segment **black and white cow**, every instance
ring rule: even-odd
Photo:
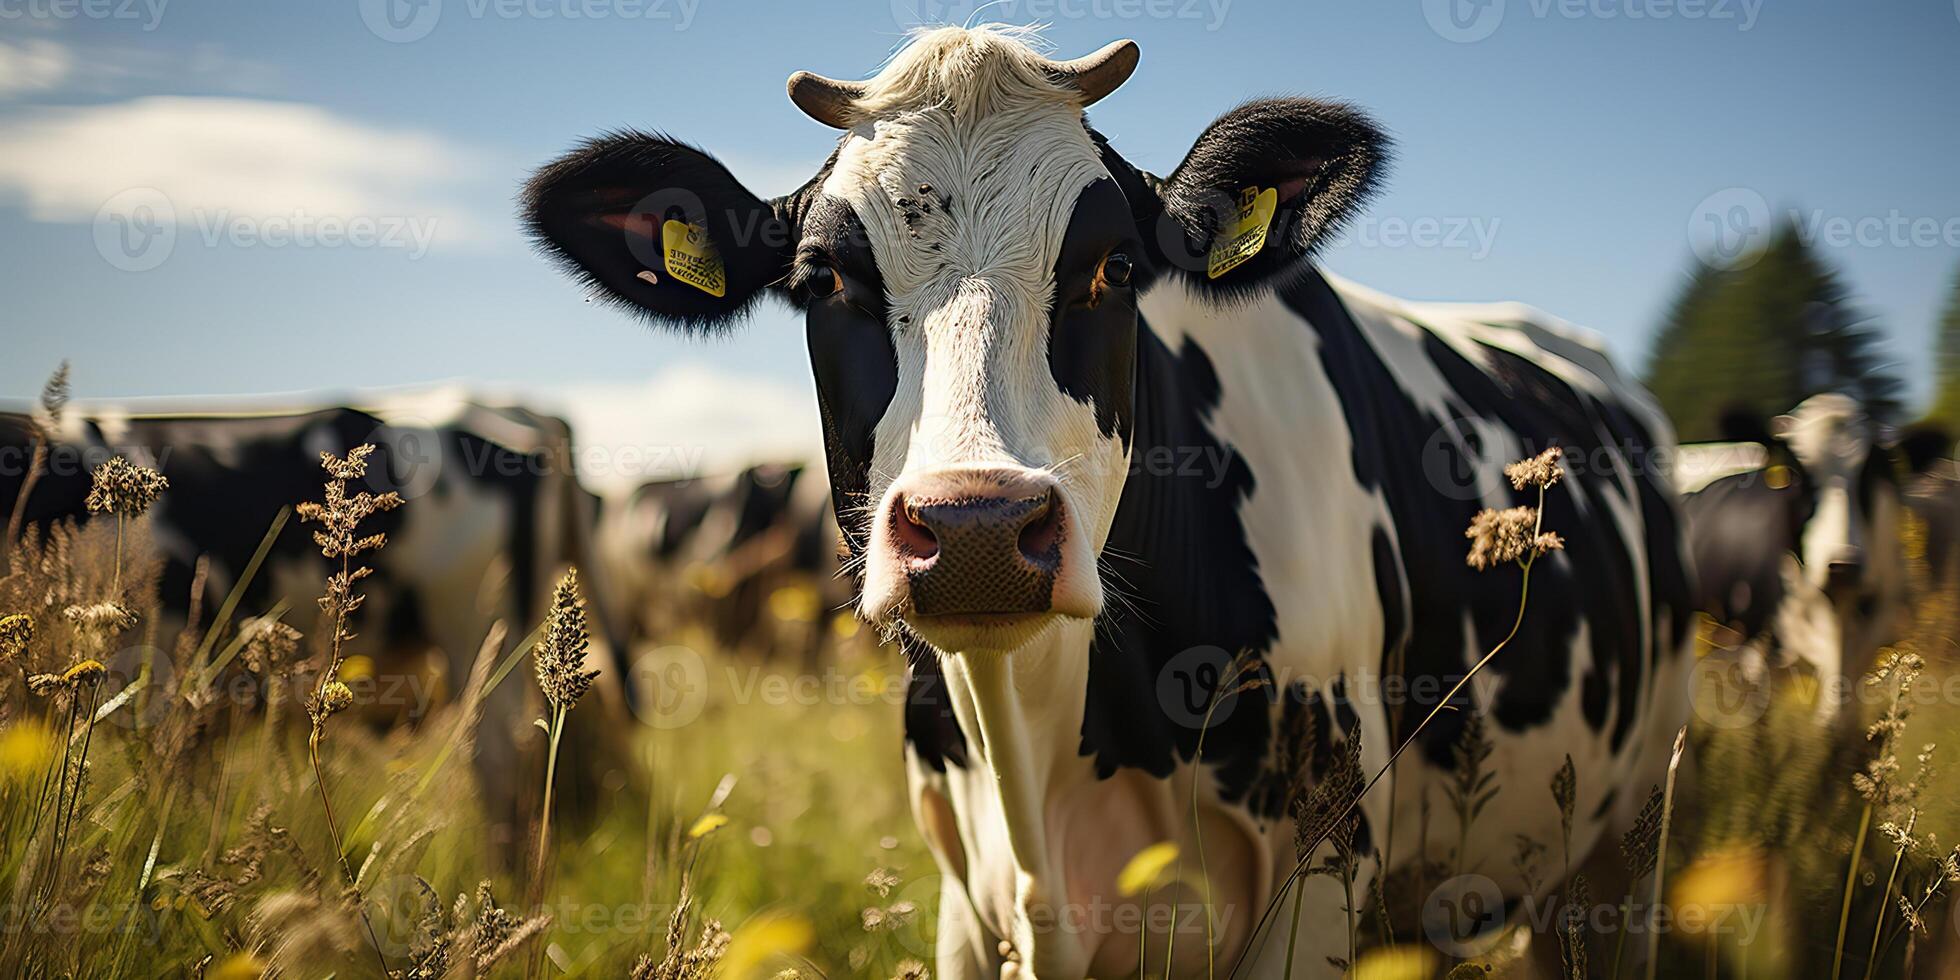
[[[365,442],[378,446],[360,490],[400,492],[406,505],[371,517],[362,530],[387,534],[387,546],[364,557],[374,570],[351,651],[368,656],[376,666],[374,714],[413,720],[462,684],[493,620],[506,620],[512,645],[537,623],[557,576],[568,563],[591,568],[591,532],[597,521],[597,500],[579,486],[572,470],[571,429],[561,420],[525,410],[436,394],[368,407],[140,415],[109,407],[73,408],[23,511],[27,526],[88,517],[84,507],[92,467],[117,454],[159,469],[171,482],[150,512],[150,536],[163,563],[159,589],[165,612],[183,618],[200,558],[208,565],[200,601],[206,621],[240,579],[281,509],[322,495],[321,452],[340,455]],[[313,527],[289,519],[241,596],[240,615],[261,614],[283,600],[285,621],[310,634],[320,629],[316,602],[329,567],[312,538]],[[487,703],[476,750],[486,794],[502,813],[515,814],[516,785],[510,778],[519,742],[532,730],[521,684],[503,684]],[[0,416],[0,451],[30,459],[31,429],[25,416]],[[11,513],[26,467],[0,466],[0,513]],[[604,672],[600,697],[617,698],[616,670]],[[585,753],[596,740],[574,736],[571,751]],[[431,673],[421,661],[431,649],[440,654]]]
[[[1926,565],[1926,585],[1929,591],[1950,590],[1960,585],[1960,466],[1952,457],[1954,438],[1942,428],[1934,425],[1918,425],[1901,436],[1899,449],[1911,474],[1903,486],[1905,506],[1922,524],[1924,539],[1923,555]]]
[[[1898,454],[1880,440],[1878,426],[1853,397],[1828,392],[1812,397],[1765,427],[1730,424],[1739,441],[1693,454],[1698,458],[1718,456],[1738,464],[1693,474],[1677,471],[1685,489],[1684,508],[1698,580],[1696,607],[1729,632],[1751,676],[1806,664],[1819,681],[1818,718],[1856,726],[1859,713],[1843,708],[1852,683],[1868,669],[1879,647],[1897,640],[1908,622],[1907,579],[1900,524],[1903,508]]]
[[[1520,503],[1499,472],[1506,462],[1557,444],[1576,462],[1544,515],[1569,549],[1540,563],[1520,635],[1459,705],[1486,716],[1505,790],[1473,836],[1463,864],[1519,897],[1527,888],[1506,857],[1517,833],[1556,843],[1560,822],[1542,787],[1569,754],[1581,776],[1573,849],[1582,855],[1637,811],[1684,716],[1689,591],[1672,491],[1643,457],[1672,441],[1668,424],[1586,336],[1525,307],[1404,304],[1322,274],[1310,254],[1361,205],[1385,167],[1388,141],[1362,113],[1306,98],[1251,101],[1219,118],[1167,178],[1133,168],[1085,120],[1083,109],[1124,82],[1139,58],[1131,41],[1067,63],[1043,58],[1015,30],[944,28],[919,35],[865,83],[792,75],[789,96],[812,117],[844,131],[834,154],[804,188],[773,201],[756,198],[704,152],[659,135],[628,131],[594,138],[535,174],[522,205],[541,248],[607,300],[665,327],[704,333],[727,327],[767,293],[804,311],[837,509],[860,574],[858,612],[899,639],[912,658],[907,747],[917,820],[942,869],[937,975],[950,978],[1127,976],[1139,973],[1138,901],[1117,889],[1119,871],[1146,846],[1171,839],[1209,868],[1219,945],[1207,951],[1202,925],[1176,945],[1172,976],[1202,976],[1246,951],[1244,976],[1278,976],[1288,943],[1252,926],[1295,862],[1280,785],[1319,773],[1331,747],[1359,734],[1371,773],[1448,686],[1512,627],[1520,578],[1466,567],[1464,530],[1477,508]],[[1397,767],[1398,792],[1366,796],[1361,851],[1373,856],[1392,825],[1395,858],[1447,852],[1455,835],[1419,814],[1448,772],[1465,713],[1445,712]],[[1306,877],[1300,975],[1332,973],[1348,945],[1339,879]],[[1215,711],[1197,749],[1223,660],[1242,652],[1271,685]],[[1274,772],[1281,731],[1315,734],[1314,773]],[[1366,857],[1356,895],[1381,870]],[[1149,973],[1167,970],[1153,941]]]
[[[705,627],[720,648],[790,655],[809,663],[819,657],[832,610],[842,608],[851,598],[839,573],[839,545],[828,485],[801,463],[768,463],[749,466],[736,473],[649,482],[607,502],[596,539],[607,582],[620,609],[619,621],[629,630],[621,642],[671,640],[690,624]],[[785,589],[801,598],[794,610],[770,608]]]

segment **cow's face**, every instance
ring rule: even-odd
[[[597,140],[539,172],[524,200],[540,244],[608,298],[668,323],[702,328],[739,316],[757,294],[771,291],[804,311],[839,517],[861,570],[860,612],[870,621],[908,629],[940,650],[1008,651],[1062,618],[1092,619],[1103,607],[1099,557],[1122,495],[1136,432],[1137,294],[1158,277],[1176,274],[1206,293],[1250,290],[1298,268],[1312,248],[1363,196],[1386,154],[1381,137],[1352,109],[1302,100],[1249,103],[1215,123],[1169,180],[1158,182],[1129,167],[1084,123],[1083,108],[1123,82],[1137,62],[1136,45],[1121,41],[1085,58],[1060,63],[1035,54],[1015,31],[946,28],[921,35],[870,82],[841,83],[800,72],[790,80],[790,97],[814,118],[845,131],[827,167],[800,191],[768,203],[752,196],[706,155],[663,138],[630,133]],[[1206,268],[1213,240],[1234,233],[1235,205],[1247,188],[1272,190],[1276,203],[1265,247],[1228,269]],[[702,288],[672,254],[689,224],[712,249],[717,280]]]
[[[1876,427],[1856,400],[1840,394],[1821,394],[1808,399],[1789,414],[1772,419],[1770,431],[1788,453],[1811,510],[1802,524],[1799,555],[1807,581],[1841,600],[1869,595],[1883,586],[1888,568],[1898,562],[1897,543],[1900,498],[1889,449],[1878,442]]]

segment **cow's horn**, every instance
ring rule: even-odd
[[[1083,106],[1091,105],[1112,92],[1130,77],[1137,66],[1141,52],[1135,41],[1126,39],[1114,42],[1089,55],[1067,61],[1053,63],[1050,72],[1057,82],[1073,86],[1081,93]]]
[[[808,115],[819,122],[837,129],[849,129],[853,123],[854,103],[865,93],[864,83],[839,81],[805,71],[798,71],[789,77],[787,87],[791,100]]]

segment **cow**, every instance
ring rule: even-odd
[[[761,463],[729,475],[709,475],[647,482],[624,496],[606,501],[596,541],[607,581],[621,607],[617,618],[627,630],[623,643],[670,640],[688,625],[702,625],[721,648],[793,656],[808,665],[820,658],[832,611],[849,604],[837,560],[839,548],[828,486],[802,463]]]
[[[387,534],[387,546],[361,556],[373,570],[349,649],[375,665],[376,720],[415,720],[462,685],[493,621],[506,620],[514,641],[540,621],[550,590],[566,564],[590,568],[598,499],[582,489],[570,468],[572,432],[563,421],[514,406],[493,406],[462,396],[436,394],[387,398],[368,406],[143,415],[112,406],[72,407],[22,511],[26,526],[44,528],[59,520],[89,520],[84,504],[93,467],[115,454],[159,469],[171,484],[149,513],[150,536],[162,564],[158,592],[166,616],[180,623],[193,603],[205,611],[203,626],[238,584],[281,509],[323,494],[322,452],[340,455],[365,442],[376,445],[365,480],[349,489],[401,493],[405,505],[370,517],[362,531]],[[288,519],[240,596],[239,615],[260,614],[283,602],[283,620],[310,634],[321,629],[316,602],[330,568],[305,524]],[[520,787],[508,778],[520,746],[531,739],[524,684],[505,683],[492,694],[477,738],[478,768],[495,826],[518,815]],[[35,430],[26,416],[0,416],[5,451],[29,460]],[[613,753],[603,750],[604,739],[574,733],[569,753],[588,754],[595,777]],[[0,512],[12,514],[26,467],[5,467],[0,482]],[[605,671],[600,699],[618,700],[617,670]],[[609,654],[604,618],[595,630],[601,658]],[[573,797],[590,796],[595,782],[572,788]]]
[[[1860,715],[1844,706],[1853,682],[1869,668],[1879,647],[1898,640],[1908,622],[1907,578],[1900,523],[1903,512],[1900,454],[1880,440],[1880,429],[1857,400],[1842,393],[1814,395],[1766,426],[1730,415],[1724,425],[1739,449],[1724,455],[1747,462],[1686,492],[1684,506],[1697,579],[1696,608],[1724,630],[1716,645],[1738,650],[1742,683],[1758,684],[1765,674],[1803,665],[1819,682],[1817,720],[1856,728]]]
[[[1930,592],[1949,592],[1960,584],[1960,466],[1952,457],[1953,437],[1938,425],[1922,424],[1911,427],[1899,440],[1899,451],[1912,475],[1903,486],[1906,508],[1921,522],[1924,538],[1923,555],[1926,565],[1926,586]]]
[[[940,870],[936,976],[998,978],[1172,975],[1277,977],[1287,967],[1287,932],[1256,924],[1294,886],[1305,909],[1294,976],[1335,975],[1348,953],[1347,902],[1339,876],[1290,877],[1297,861],[1283,787],[1320,778],[1344,748],[1371,774],[1518,618],[1520,576],[1468,567],[1464,530],[1479,509],[1521,502],[1501,472],[1506,462],[1559,446],[1575,464],[1542,513],[1567,546],[1537,561],[1517,638],[1416,738],[1387,787],[1361,796],[1353,867],[1357,900],[1381,873],[1457,846],[1456,832],[1428,819],[1472,714],[1483,722],[1494,768],[1518,777],[1470,832],[1461,862],[1514,905],[1534,889],[1506,858],[1518,834],[1556,843],[1561,824],[1542,787],[1569,758],[1579,774],[1570,847],[1581,856],[1636,816],[1688,712],[1690,588],[1674,493],[1654,459],[1674,437],[1652,400],[1617,372],[1596,338],[1525,306],[1407,304],[1321,272],[1313,256],[1378,186],[1390,142],[1362,111],[1337,102],[1277,97],[1247,102],[1212,123],[1168,177],[1129,164],[1084,115],[1134,71],[1140,49],[1127,40],[1067,62],[1045,57],[1023,30],[993,26],[922,31],[866,82],[792,74],[789,98],[841,137],[819,172],[794,193],[759,199],[705,152],[660,134],[627,130],[589,139],[531,176],[520,205],[538,247],[603,301],[665,328],[701,334],[727,329],[766,294],[803,312],[834,496],[863,618],[902,646],[911,670],[904,734],[914,816]],[[1194,878],[1202,855],[1216,944],[1193,922],[1174,945],[1138,936],[1152,892],[1119,887],[1131,861],[1164,840],[1178,845]]]

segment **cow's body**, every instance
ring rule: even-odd
[[[1668,427],[1590,344],[1526,308],[1407,307],[1352,287],[1315,282],[1226,311],[1207,306],[1173,283],[1142,299],[1142,316],[1155,339],[1139,371],[1164,430],[1140,423],[1132,476],[1107,549],[1124,601],[1096,628],[1072,624],[999,665],[955,664],[918,678],[907,729],[917,813],[946,870],[940,964],[954,976],[996,976],[1002,937],[1037,976],[1134,975],[1139,948],[1132,935],[1090,935],[1039,925],[1120,901],[1106,886],[1130,857],[1156,840],[1177,839],[1195,860],[1192,780],[1229,957],[1294,863],[1292,831],[1270,771],[1281,711],[1309,710],[1323,749],[1359,725],[1370,775],[1397,743],[1384,699],[1359,692],[1392,691],[1398,654],[1417,694],[1402,710],[1401,733],[1511,627],[1521,578],[1513,571],[1478,573],[1465,566],[1463,528],[1476,508],[1513,503],[1501,464],[1557,443],[1575,456],[1572,475],[1548,495],[1546,525],[1568,535],[1569,553],[1538,564],[1522,633],[1471,687],[1495,749],[1499,801],[1474,827],[1463,870],[1487,877],[1514,899],[1527,890],[1509,859],[1518,833],[1560,850],[1559,818],[1545,788],[1568,754],[1581,775],[1572,853],[1582,855],[1641,805],[1688,710],[1683,691],[1687,585],[1667,486],[1639,465],[1668,439]],[[1462,715],[1443,714],[1396,770],[1395,857],[1447,856],[1458,843],[1441,794]],[[1210,720],[1202,767],[1193,766],[1205,702],[1179,702],[1194,672],[1201,681],[1236,649],[1252,650],[1281,688],[1241,694]],[[1307,879],[1310,946],[1297,957],[1303,973],[1347,952],[1338,879]],[[1195,438],[1229,461],[1229,474],[1151,476],[1144,460],[1159,447]],[[1383,847],[1391,796],[1383,790],[1364,798],[1365,832]],[[1284,932],[1264,938],[1246,976],[1278,976]],[[1202,933],[1182,936],[1178,975],[1205,975]],[[1012,817],[1017,793],[1041,804],[1023,820]],[[1427,793],[1429,841],[1417,839]]]
[[[786,655],[813,662],[828,627],[829,613],[850,601],[838,572],[836,529],[827,486],[801,464],[760,464],[727,476],[704,476],[646,483],[607,503],[596,542],[627,633],[621,641],[671,642],[686,625],[703,625],[722,648]]]
[[[1569,754],[1578,772],[1572,864],[1641,805],[1683,716],[1688,584],[1672,493],[1653,454],[1671,444],[1669,427],[1588,338],[1521,307],[1413,307],[1326,279],[1311,264],[1312,249],[1359,207],[1386,161],[1386,139],[1355,109],[1315,100],[1255,100],[1220,117],[1168,178],[1137,171],[1087,124],[1082,109],[1121,83],[1138,59],[1128,41],[1067,63],[1037,56],[1015,30],[946,28],[922,34],[866,83],[792,75],[790,97],[812,117],[845,132],[824,170],[793,195],[761,201],[704,153],[655,134],[617,133],[587,143],[534,176],[523,204],[541,247],[608,301],[679,329],[710,330],[738,318],[765,292],[804,310],[834,495],[858,588],[858,613],[905,646],[915,675],[905,718],[916,818],[940,865],[939,977],[1224,976],[1243,952],[1242,977],[1277,977],[1285,968],[1285,930],[1253,929],[1294,868],[1288,803],[1358,734],[1368,774],[1513,623],[1522,586],[1515,566],[1479,573],[1467,567],[1465,529],[1480,508],[1532,503],[1503,481],[1503,464],[1557,445],[1570,453],[1567,480],[1549,491],[1543,522],[1569,549],[1538,562],[1518,636],[1362,804],[1354,895],[1361,906],[1380,863],[1440,858],[1457,844],[1437,790],[1469,713],[1485,719],[1498,797],[1475,824],[1460,864],[1514,899],[1529,890],[1506,858],[1520,833],[1558,853],[1560,823],[1546,787]],[[1188,877],[1209,870],[1209,898],[1218,932],[1184,921],[1167,971],[1163,903],[1170,890],[1126,895],[1118,875],[1147,846],[1177,840]],[[1330,975],[1348,952],[1348,915],[1338,878],[1308,876],[1296,975]]]
[[[1727,686],[1704,703],[1723,713],[1711,719],[1719,723],[1732,716],[1721,704],[1759,704],[1741,685],[1760,685],[1769,674],[1801,666],[1817,680],[1815,707],[1818,720],[1837,723],[1848,740],[1861,722],[1857,711],[1847,706],[1858,678],[1869,668],[1880,646],[1898,640],[1909,620],[1901,520],[1906,502],[1900,486],[1897,453],[1879,441],[1861,406],[1845,395],[1815,395],[1774,422],[1778,433],[1705,454],[1740,463],[1711,473],[1684,497],[1684,509],[1698,583],[1694,606],[1722,628],[1713,641],[1742,673],[1709,679]]]
[[[375,570],[360,588],[367,596],[349,650],[370,657],[379,674],[371,716],[415,720],[459,690],[493,621],[502,619],[516,638],[538,621],[557,572],[571,562],[588,565],[597,504],[570,472],[571,430],[561,421],[520,409],[432,395],[358,409],[344,407],[240,413],[135,414],[105,406],[73,409],[23,515],[30,527],[64,519],[84,520],[90,468],[115,454],[158,468],[172,484],[150,512],[151,537],[163,562],[159,593],[166,613],[182,619],[200,559],[206,566],[201,609],[216,610],[231,592],[282,509],[305,500],[320,500],[326,478],[319,454],[341,455],[363,442],[376,444],[365,482],[351,489],[402,493],[404,506],[372,516],[361,530],[388,535],[388,545],[362,559]],[[289,519],[239,600],[239,615],[259,615],[282,603],[283,620],[310,634],[322,629],[316,602],[331,566],[320,555],[310,527]],[[530,726],[521,685],[502,685],[487,707],[476,750],[486,793],[499,813],[516,817],[517,786],[507,776]],[[28,451],[30,428],[23,416],[5,425],[9,450]],[[0,485],[0,511],[10,512],[21,486],[18,478]]]

